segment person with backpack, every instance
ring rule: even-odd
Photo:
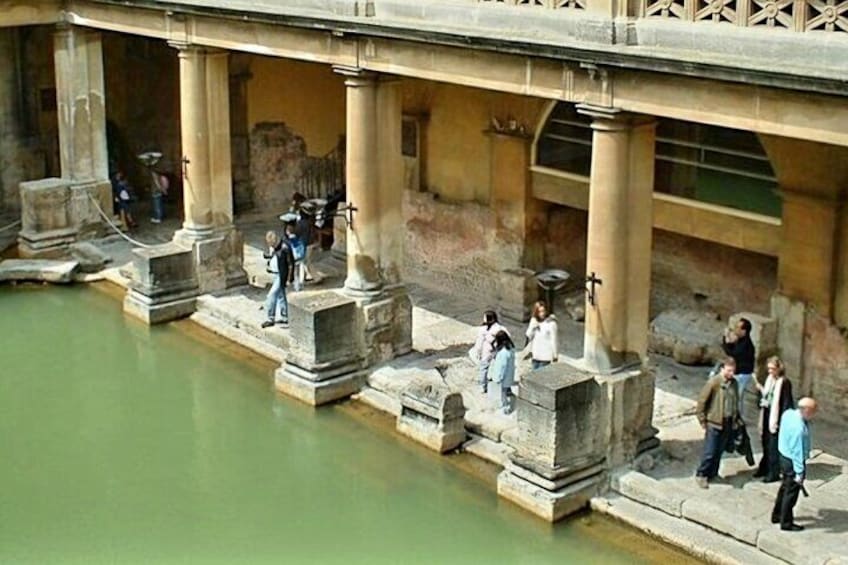
[[[500,324],[496,312],[490,310],[486,310],[483,316],[483,322],[479,329],[475,343],[469,353],[478,365],[478,380],[484,395],[488,390],[488,375],[489,367],[494,357],[495,352],[494,348],[495,336],[499,331],[504,331],[509,335],[505,327]]]
[[[291,224],[291,230],[287,224],[287,230],[286,234],[288,243],[291,249],[294,262],[293,266],[294,280],[293,278],[294,289],[297,293],[302,290],[305,282],[304,267],[304,261],[306,253],[306,245],[297,232],[297,222]]]
[[[294,257],[287,237],[281,238],[273,231],[267,231],[266,238],[267,250],[263,255],[268,262],[267,270],[275,276],[265,302],[266,321],[261,324],[262,328],[268,328],[278,323],[285,327],[288,323],[288,307],[286,293],[286,285],[294,281]],[[286,226],[286,232],[291,233],[294,229],[294,224],[289,222]]]
[[[504,414],[510,414],[512,411],[512,400],[513,396],[511,387],[514,385],[515,369],[515,358],[514,345],[507,332],[503,330],[496,332],[494,339],[494,357],[489,370],[489,377],[491,381],[497,384],[500,390],[500,406]]]

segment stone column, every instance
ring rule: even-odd
[[[233,226],[233,208],[230,141],[228,53],[220,50],[184,44],[171,44],[179,50],[180,71],[181,139],[183,153],[184,225],[175,234],[172,242],[153,249],[136,250],[130,291],[124,303],[125,310],[149,323],[159,323],[192,314],[197,294],[219,291],[246,283],[246,275],[242,266],[243,242],[241,235]]]
[[[347,200],[349,204],[356,207],[352,224],[348,225],[346,236],[347,248],[347,275],[344,286],[346,291],[352,295],[378,294],[383,286],[379,265],[380,241],[380,195],[379,178],[377,104],[378,81],[376,75],[356,69],[340,69],[336,71],[345,76],[346,94],[346,174]]]
[[[583,106],[579,111],[593,118],[593,150],[590,189],[587,255],[587,274],[594,273],[602,282],[594,286],[594,295],[587,294],[584,352],[584,362],[587,368],[606,373],[631,365],[640,364],[646,357],[649,313],[652,229],[652,204],[655,128],[654,120],[627,114],[612,109]]]
[[[100,33],[62,23],[54,34],[54,55],[60,159],[62,179],[46,179],[21,184],[22,218],[24,226],[19,235],[19,253],[25,257],[45,257],[61,255],[76,241],[97,235],[105,228],[98,207],[105,214],[111,214],[111,189],[108,177],[108,169],[102,48]]]
[[[101,37],[100,33],[69,25],[60,25],[54,36],[54,57],[61,170],[63,178],[79,181],[108,180],[108,161],[106,137],[105,96]]]
[[[402,267],[405,232],[402,211],[402,202],[404,186],[404,165],[402,151],[402,103],[399,79],[384,78],[379,81],[376,99],[377,143],[378,187],[377,196],[380,209],[379,218],[379,270],[382,283],[386,285],[398,285],[401,281],[400,272]]]

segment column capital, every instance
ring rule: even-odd
[[[379,74],[375,72],[366,70],[359,67],[348,66],[344,65],[333,65],[333,71],[345,78],[345,85],[349,87],[361,87],[374,86],[379,78]]]
[[[229,51],[219,48],[195,44],[183,41],[175,40],[169,40],[167,44],[178,51],[179,56],[197,55],[216,56],[229,55]]]
[[[641,127],[655,127],[656,123],[656,118],[652,116],[627,112],[615,107],[607,107],[584,103],[576,105],[577,112],[593,119],[591,126],[594,130],[609,131],[616,131]]]

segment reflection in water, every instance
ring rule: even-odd
[[[222,347],[189,337],[178,325],[150,328],[122,316],[118,304],[101,293],[81,288],[0,289],[0,357],[0,563],[266,563],[294,562],[341,563],[629,563],[659,559],[678,563],[683,558],[639,536],[627,552],[616,539],[623,530],[591,517],[553,528],[498,500],[493,490],[456,467],[460,457],[440,458],[360,419],[343,405],[317,410],[275,395],[268,370],[221,352]]]

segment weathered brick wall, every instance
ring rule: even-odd
[[[735,312],[746,311],[767,315],[769,311],[769,300],[776,287],[777,259],[660,230],[654,230],[652,262],[652,289],[651,312],[653,317],[665,310],[676,308],[710,310],[718,313],[724,318]],[[561,206],[552,206],[549,211],[545,257],[546,266],[564,269],[581,277],[585,272],[587,217],[587,211]]]
[[[292,195],[297,189],[297,180],[307,159],[307,152],[305,140],[283,122],[263,122],[255,125],[250,132],[250,187],[252,191],[249,199],[256,210],[278,213],[284,212],[290,204]]]
[[[755,253],[659,230],[654,230],[651,309],[653,316],[666,309],[677,308],[706,309],[716,312],[724,318],[735,312],[744,311],[768,315],[770,310],[769,302],[771,295],[777,287],[777,259]]]
[[[804,341],[804,383],[809,383],[810,390],[802,390],[803,395],[809,393],[817,399],[820,404],[822,419],[848,425],[848,342],[840,329],[832,324],[828,319],[812,311],[807,311]]]
[[[494,297],[499,290],[499,270],[518,264],[520,249],[518,245],[510,246],[499,244],[495,238],[495,215],[491,207],[473,202],[453,202],[438,200],[432,193],[404,191],[404,214],[406,221],[406,257],[404,277],[411,280],[424,279],[436,283],[447,291],[461,292],[469,296]]]

